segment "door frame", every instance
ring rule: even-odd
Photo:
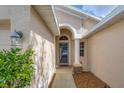
[[[59,48],[60,50],[59,45],[61,43],[66,43],[64,42],[68,43],[68,63],[64,65],[71,65],[71,54],[70,56],[71,52],[71,44],[70,37],[66,34],[61,34],[59,38],[58,37],[58,50],[57,48],[58,54],[58,58],[59,56],[58,61],[58,65],[62,65],[60,63],[60,53]],[[63,36],[65,36],[69,39],[67,40],[59,40],[61,36],[62,37]]]

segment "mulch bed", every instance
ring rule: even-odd
[[[81,72],[83,73],[79,73],[73,74],[74,80],[77,88],[108,88],[109,86],[98,78],[93,74],[90,72]]]

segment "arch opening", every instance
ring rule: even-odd
[[[76,37],[76,29],[70,25],[68,24],[61,24],[59,25],[60,29],[60,33],[61,31],[61,29],[66,29],[72,33],[72,38],[75,39]]]
[[[56,54],[57,58],[57,61],[56,62],[57,66],[65,65],[68,66],[66,65],[71,66],[72,66],[74,62],[73,63],[74,59],[74,47],[73,49],[74,45],[74,37],[73,39],[74,33],[71,33],[73,32],[69,30],[69,29],[62,26],[60,29],[60,36],[57,36],[56,39],[56,47],[57,51],[56,49],[57,55]]]

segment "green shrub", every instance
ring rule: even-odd
[[[20,88],[29,86],[31,82],[34,69],[33,66],[33,62],[31,58],[33,54],[33,51],[30,49],[29,49],[24,52],[20,51],[22,50],[18,48],[14,49],[9,50],[11,51],[4,50],[0,52],[0,87],[2,88],[6,87],[7,88],[17,88],[21,87]]]

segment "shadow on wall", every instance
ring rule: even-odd
[[[33,80],[30,87],[34,87],[41,88],[48,87],[49,80],[50,80],[54,71],[55,66],[54,55],[54,44],[41,36],[39,34],[35,33],[32,30],[30,33],[30,40],[28,48],[32,48],[35,52],[35,56],[33,57],[35,64],[35,70],[33,78]]]

